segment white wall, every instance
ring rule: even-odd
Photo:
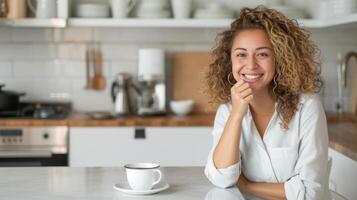
[[[108,110],[112,108],[109,92],[109,87],[115,74],[119,72],[128,72],[136,75],[137,67],[137,53],[139,48],[152,47],[163,48],[169,52],[176,51],[208,51],[212,48],[216,34],[223,29],[200,29],[188,28],[184,29],[174,28],[161,29],[155,28],[77,28],[55,29],[33,28],[16,28],[0,27],[0,83],[6,83],[6,88],[26,92],[25,100],[47,100],[52,97],[64,96],[70,98],[74,103],[75,108],[79,110]],[[341,52],[343,54],[351,50],[357,51],[357,28],[349,29],[334,29],[312,30],[312,39],[316,41],[322,52],[323,65],[322,74],[325,84],[323,94],[325,109],[334,112],[337,99],[337,53]],[[85,90],[85,49],[94,44],[102,50],[104,58],[104,74],[108,83],[105,91],[99,92]],[[247,2],[243,0],[195,0],[195,7],[201,7],[207,2],[222,2],[236,10],[244,6],[254,6],[261,3],[265,4],[270,0],[256,0]],[[290,0],[283,1],[301,7],[308,7],[307,0],[294,1]],[[74,6],[77,1],[84,2],[103,2],[103,0],[73,0]],[[347,103],[351,87],[344,92],[345,102]]]
[[[99,92],[85,90],[85,54],[86,46],[92,45],[94,40],[103,52],[104,60],[104,74],[110,84],[115,74],[121,71],[136,74],[137,66],[137,53],[139,48],[146,47],[156,47],[163,48],[169,51],[209,51],[213,46],[216,33],[222,30],[214,29],[173,29],[117,28],[77,28],[55,29],[27,28],[3,28],[0,31],[0,83],[6,83],[6,88],[21,91],[25,91],[28,95],[23,99],[48,99],[52,96],[59,96],[64,93],[69,95],[69,97],[74,103],[75,108],[82,110],[107,110],[112,108],[109,92],[109,84],[104,92]],[[334,104],[337,98],[337,77],[336,73],[338,52],[344,53],[349,50],[357,50],[357,41],[355,37],[357,29],[343,31],[325,29],[323,30],[312,30],[312,37],[322,51],[323,66],[322,75],[325,81],[324,98],[324,103],[327,110],[334,110]],[[346,100],[349,92],[345,92]]]
[[[168,51],[205,51],[210,49],[215,35],[214,31],[201,29],[188,29],[184,31],[181,29],[152,29],[134,28],[130,29],[116,28],[78,28],[56,29],[26,28],[0,28],[0,83],[6,83],[6,89],[9,89],[26,92],[25,100],[41,99],[46,100],[54,96],[59,96],[64,93],[68,94],[77,109],[82,110],[103,110],[112,108],[111,101],[109,95],[109,84],[104,92],[89,91],[84,89],[85,85],[85,51],[87,46],[92,46],[94,41],[98,47],[102,50],[104,58],[104,74],[107,79],[107,83],[111,83],[115,74],[122,71],[128,72],[135,75],[137,71],[137,53],[139,48],[148,47],[155,47],[162,48]]]

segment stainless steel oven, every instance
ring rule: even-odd
[[[0,167],[21,166],[68,166],[68,127],[64,126],[57,126],[55,127],[37,127],[15,128],[0,128]]]

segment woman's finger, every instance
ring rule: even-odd
[[[238,92],[241,92],[251,87],[249,85],[248,83],[243,83],[242,85],[237,88]]]
[[[239,79],[235,79],[236,81],[236,83],[232,86],[234,87],[238,87],[242,85],[243,83],[244,85],[244,81],[238,78]]]
[[[239,92],[240,97],[244,99],[245,98],[253,93],[253,92],[251,88],[248,88],[246,89],[241,92]]]

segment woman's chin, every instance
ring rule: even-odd
[[[266,86],[260,85],[262,84],[252,83],[247,83],[249,84],[251,89],[252,89],[253,93],[253,95],[256,93],[258,93],[265,90],[268,90],[268,87]]]

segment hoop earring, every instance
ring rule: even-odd
[[[232,85],[234,85],[236,81],[234,80],[233,84],[230,79],[231,74],[233,77],[232,72],[230,72],[227,77],[228,82]]]

